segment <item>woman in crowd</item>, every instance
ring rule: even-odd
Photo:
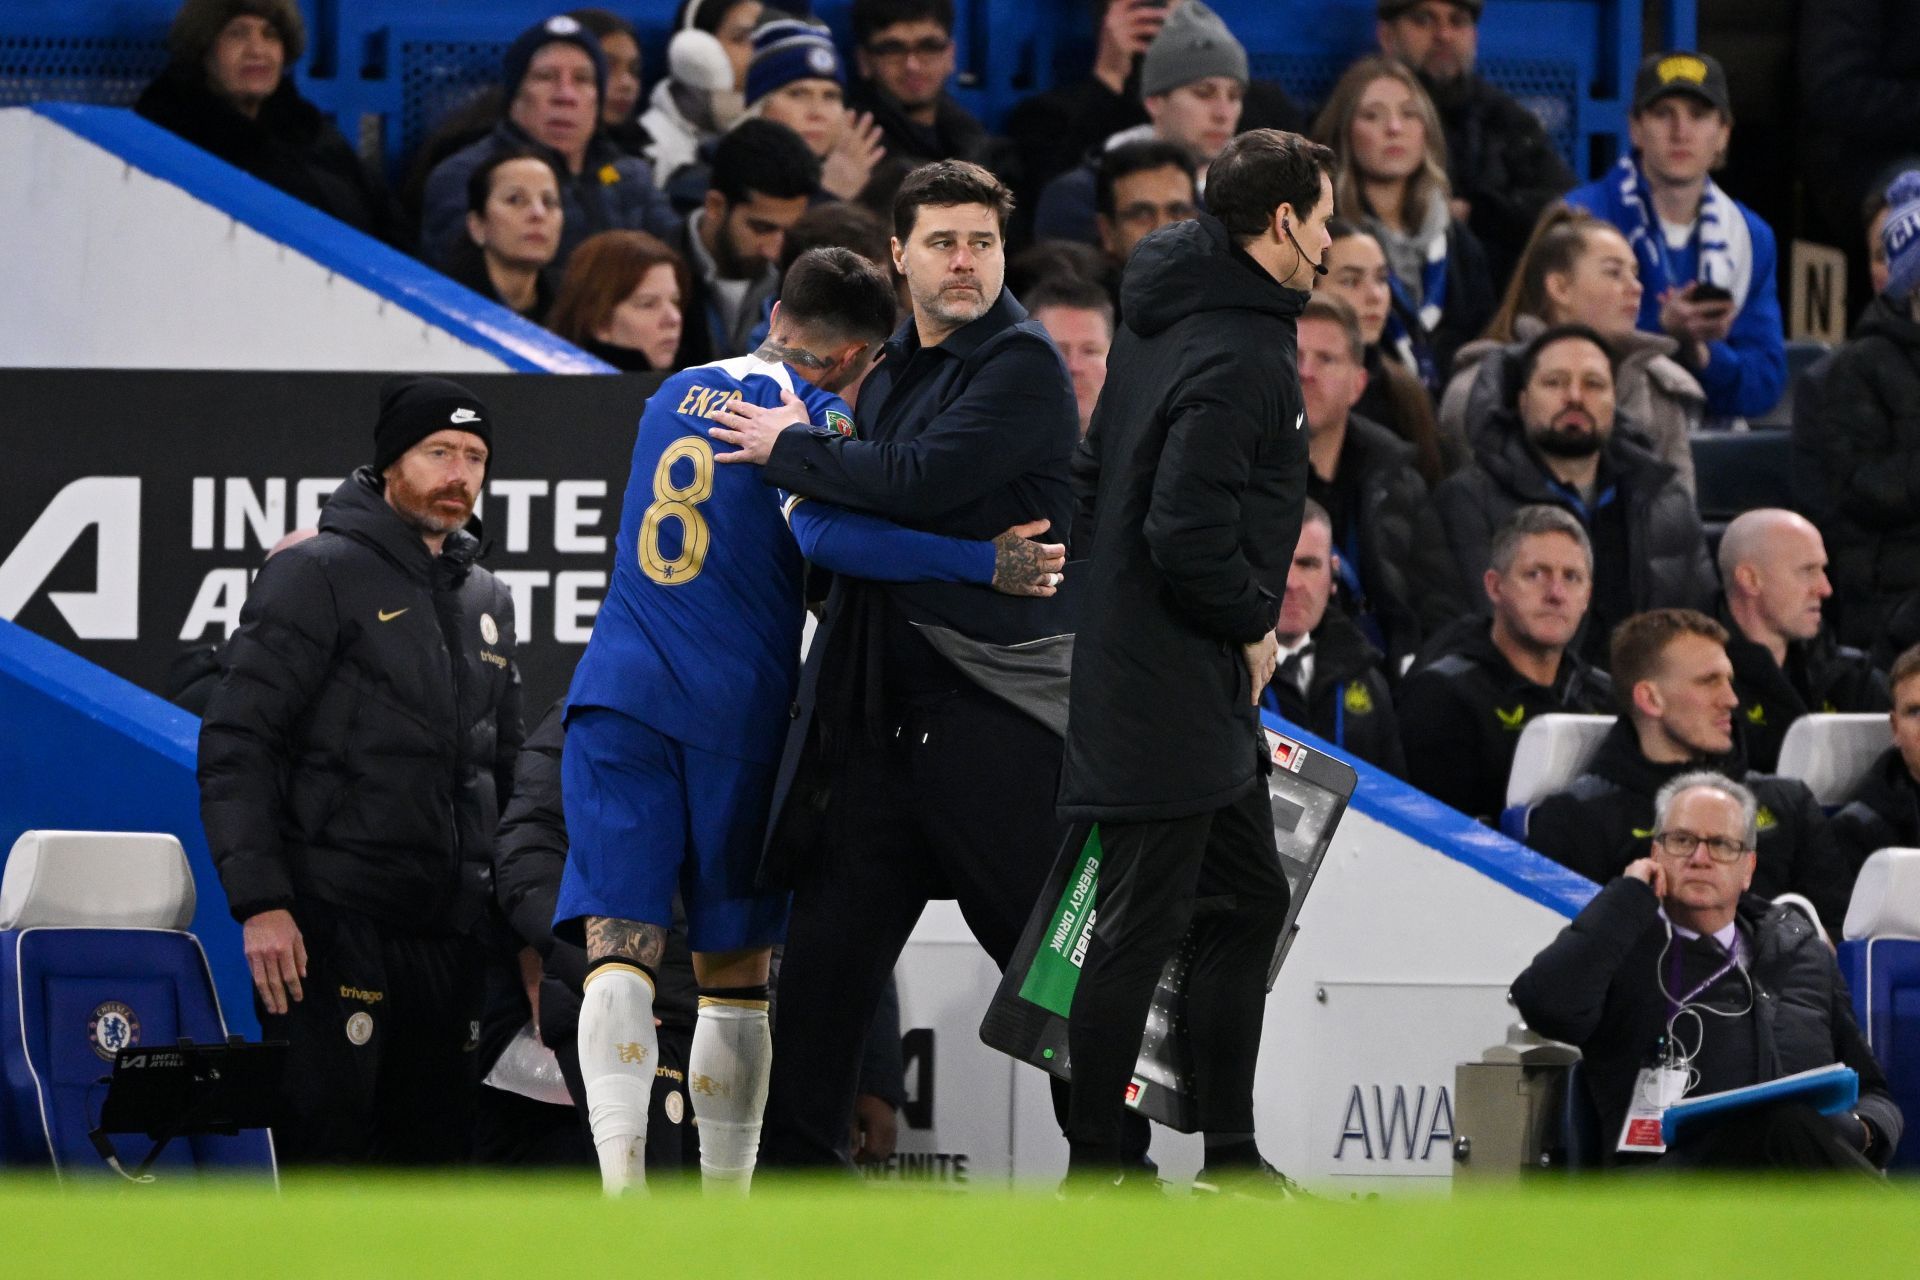
[[[669,44],[667,75],[657,82],[640,123],[650,137],[646,157],[651,161],[656,183],[663,189],[679,170],[697,159],[702,144],[715,138],[740,118],[744,110],[743,92],[752,51],[751,35],[765,8],[761,0],[682,0],[674,21],[674,35]]]
[[[1496,307],[1485,251],[1477,239],[1452,212],[1443,132],[1433,103],[1412,71],[1390,59],[1370,57],[1359,60],[1340,78],[1314,125],[1314,137],[1336,151],[1335,211],[1369,229],[1384,250],[1391,276],[1393,307],[1387,323],[1387,345],[1415,370],[1431,394],[1439,394],[1458,349],[1482,331]]]
[[[137,114],[280,190],[368,234],[397,244],[398,218],[382,185],[361,163],[347,142],[297,90],[289,73],[304,49],[305,27],[295,0],[188,0],[176,14],[168,35],[170,62],[136,101]]]
[[[1354,309],[1366,344],[1364,365],[1368,378],[1367,388],[1353,412],[1388,427],[1416,448],[1416,465],[1431,489],[1450,469],[1444,465],[1430,398],[1416,376],[1398,358],[1387,355],[1381,345],[1392,308],[1391,275],[1383,248],[1373,234],[1345,218],[1335,217],[1327,223],[1332,242],[1323,262],[1329,272],[1318,280],[1317,287],[1344,298]]]
[[[643,232],[613,231],[589,237],[570,258],[548,325],[553,332],[624,371],[672,370],[683,327],[682,303],[688,292],[687,268],[681,256],[657,238]]]
[[[1674,338],[1637,329],[1642,291],[1635,254],[1622,234],[1610,223],[1558,201],[1544,213],[1519,261],[1505,296],[1483,339],[1464,347],[1456,357],[1455,372],[1440,405],[1439,420],[1443,449],[1451,460],[1473,451],[1494,410],[1510,400],[1509,371],[1526,344],[1550,327],[1572,323],[1590,327],[1607,339],[1614,352],[1616,409],[1621,427],[1675,470],[1690,492],[1695,478],[1688,433],[1699,425],[1705,412],[1705,393],[1698,381],[1672,358],[1679,348]]]
[[[560,174],[550,156],[541,149],[526,147],[499,151],[473,171],[467,185],[466,235],[459,240],[441,269],[466,287],[536,322],[545,315],[554,295],[545,273],[558,252],[564,225]]]
[[[869,114],[854,115],[844,106],[844,69],[829,32],[822,26],[771,12],[754,32],[745,92],[749,112],[794,129],[822,162],[821,188],[827,197],[852,202],[861,196],[885,150],[880,141],[881,132]]]
[[[630,22],[603,8],[574,9],[570,15],[597,38],[606,59],[607,76],[601,104],[601,124],[604,135],[630,155],[644,156],[650,137],[639,122],[639,103],[642,90],[642,54],[637,31]]]

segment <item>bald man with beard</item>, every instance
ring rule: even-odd
[[[1818,529],[1804,517],[1782,508],[1747,511],[1728,525],[1717,555],[1724,590],[1719,617],[1731,635],[1726,649],[1734,667],[1734,689],[1740,700],[1735,722],[1749,767],[1773,772],[1789,724],[1810,713],[1887,711],[1892,705],[1887,679],[1860,650],[1840,645],[1824,627],[1821,607],[1831,593],[1824,542]]]

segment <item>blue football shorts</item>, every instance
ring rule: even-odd
[[[556,934],[578,941],[585,916],[601,916],[671,927],[676,888],[685,909],[689,948],[696,952],[722,952],[772,946],[783,939],[790,895],[760,893],[753,890],[777,767],[718,755],[682,743],[623,713],[602,707],[570,708],[562,760],[562,794],[569,846],[555,913]]]

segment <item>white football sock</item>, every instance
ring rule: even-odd
[[[650,1096],[660,1055],[653,1012],[654,984],[639,968],[624,964],[604,964],[591,970],[586,980],[578,1031],[578,1050],[585,1084],[591,1131],[599,1157],[605,1190],[610,1196],[645,1186],[644,1156]]]
[[[771,1041],[767,1002],[701,998],[689,1059],[688,1086],[698,1126],[703,1186],[709,1193],[744,1195],[748,1191],[755,1165],[770,1077]]]

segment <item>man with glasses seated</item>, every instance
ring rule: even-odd
[[[938,160],[981,161],[988,141],[986,129],[945,90],[955,70],[954,0],[853,0],[850,19],[858,78],[848,92],[848,105],[853,111],[869,113],[881,132],[887,159],[901,170]]]
[[[1709,770],[1679,773],[1658,790],[1651,839],[1513,983],[1512,998],[1533,1031],[1577,1045],[1583,1053],[1583,1082],[1598,1116],[1606,1164],[1717,1169],[1819,1169],[1874,1173],[1888,1164],[1904,1123],[1878,1065],[1852,1017],[1848,994],[1832,954],[1798,911],[1748,892],[1757,878],[1762,802],[1756,791]],[[1839,1062],[1859,1072],[1859,1098],[1848,1111],[1823,1116],[1804,1102],[1782,1101],[1740,1109],[1666,1147],[1659,1136],[1659,1116],[1673,1101],[1752,1085]]]
[[[1661,609],[1630,616],[1615,629],[1611,643],[1611,675],[1621,715],[1583,774],[1563,790],[1539,802],[1529,817],[1527,841],[1534,849],[1604,885],[1644,855],[1655,830],[1655,799],[1664,786],[1680,775],[1706,769],[1743,785],[1757,796],[1754,891],[1768,899],[1790,891],[1809,899],[1827,928],[1837,930],[1851,893],[1853,876],[1811,791],[1800,781],[1747,771],[1735,747],[1733,715],[1737,704],[1724,627],[1694,610]]]

